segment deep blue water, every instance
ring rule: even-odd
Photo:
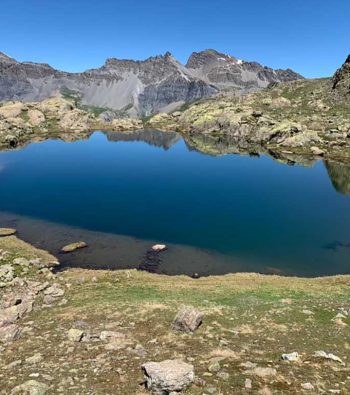
[[[348,168],[336,163],[332,181],[322,160],[309,167],[283,165],[266,156],[256,157],[235,155],[209,156],[188,148],[183,139],[177,138],[167,144],[150,145],[142,141],[109,141],[104,133],[96,132],[87,140],[70,143],[52,140],[33,144],[19,150],[0,153],[0,211],[93,230],[208,249],[247,263],[247,270],[264,267],[276,268],[288,274],[317,275],[350,272],[350,248],[345,244],[350,243],[350,201],[346,184]]]

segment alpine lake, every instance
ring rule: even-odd
[[[16,227],[20,238],[56,255],[64,267],[103,268],[113,269],[142,267],[158,273],[196,275],[202,276],[235,272],[257,272],[293,276],[318,276],[350,273],[350,165],[290,155],[279,156],[266,152],[245,152],[227,139],[199,136],[185,139],[177,133],[145,130],[136,132],[120,133],[93,132],[84,140],[69,142],[54,140],[32,143],[19,149],[0,152],[0,227]],[[69,254],[59,253],[63,245],[80,240],[86,241],[88,247]],[[155,243],[165,243],[169,249],[159,254],[150,254],[149,249]]]

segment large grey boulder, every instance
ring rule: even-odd
[[[172,325],[172,328],[175,330],[184,332],[189,333],[193,333],[201,324],[203,320],[203,313],[193,307],[189,306],[185,306],[178,312]]]
[[[188,364],[180,360],[166,360],[161,362],[149,362],[142,365],[146,380],[146,388],[152,391],[153,394],[158,395],[167,395],[173,392],[180,392],[187,388],[194,380],[194,369],[193,365]]]

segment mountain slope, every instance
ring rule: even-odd
[[[38,101],[62,94],[66,97],[74,98],[83,105],[92,106],[117,110],[132,116],[146,116],[161,111],[169,111],[182,104],[192,102],[200,98],[212,96],[221,91],[233,90],[239,93],[259,89],[272,83],[303,78],[292,71],[273,70],[254,63],[245,62],[236,60],[228,55],[224,55],[212,50],[208,50],[201,53],[192,54],[186,66],[182,65],[169,53],[159,56],[149,58],[143,61],[108,59],[102,67],[85,71],[81,73],[70,73],[56,70],[48,65],[28,62],[18,62],[4,54],[0,54],[0,101],[11,100]]]

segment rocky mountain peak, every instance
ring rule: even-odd
[[[333,77],[333,89],[335,89],[341,93],[348,94],[350,94],[350,55],[349,55],[342,66],[337,70]]]
[[[216,63],[220,62],[241,63],[238,59],[232,56],[225,54],[219,52],[213,49],[207,49],[200,52],[193,52],[190,56],[185,67],[194,69]]]

